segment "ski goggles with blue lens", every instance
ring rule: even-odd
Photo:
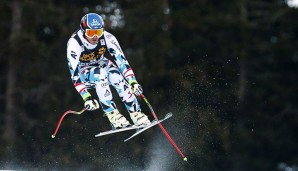
[[[85,31],[85,35],[89,38],[93,38],[96,34],[99,38],[100,37],[103,35],[103,28],[99,29],[86,29]]]

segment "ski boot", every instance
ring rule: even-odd
[[[148,116],[141,112],[132,112],[134,113],[130,113],[130,116],[132,120],[134,123],[134,125],[139,126],[143,125],[145,126],[150,124],[151,123],[149,119],[148,120]]]
[[[127,121],[127,119],[121,114],[119,112],[116,108],[114,111],[105,113],[105,114],[108,118],[111,124],[113,129],[121,128],[126,127],[130,125],[129,121]]]

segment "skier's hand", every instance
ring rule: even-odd
[[[140,96],[143,92],[142,86],[135,81],[133,81],[129,83],[131,87],[132,93],[136,95],[136,96]]]
[[[92,98],[91,96],[86,99],[84,104],[85,108],[89,111],[95,110],[99,108],[99,104],[97,100]]]

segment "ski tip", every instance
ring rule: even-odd
[[[184,157],[183,160],[186,161],[187,161],[187,157]]]
[[[53,135],[50,137],[55,138],[55,135],[51,134]]]
[[[169,117],[173,116],[173,114],[174,113],[170,112],[169,113],[168,112],[166,116],[170,116]]]

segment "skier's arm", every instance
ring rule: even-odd
[[[124,54],[116,38],[111,34],[107,32],[105,32],[105,37],[109,54],[109,59],[118,66],[119,69],[122,74],[128,82],[131,87],[132,93],[133,93],[138,96],[140,96],[141,95],[143,91],[142,87],[137,81],[135,75]]]
[[[90,99],[91,95],[87,90],[87,89],[84,83],[81,81],[80,76],[78,71],[79,57],[81,53],[81,48],[78,43],[74,38],[70,38],[67,45],[67,54],[68,66],[70,71],[71,77],[72,83],[73,81],[74,86],[85,102],[89,97]]]
[[[125,56],[116,38],[111,34],[107,32],[105,32],[105,38],[107,45],[108,51],[110,54],[111,55],[109,59],[118,66],[118,67],[120,71],[129,83],[129,84],[136,83],[137,83],[137,81],[134,73]]]

